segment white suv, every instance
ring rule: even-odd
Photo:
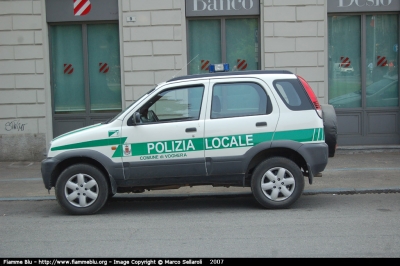
[[[244,72],[224,72],[178,77],[160,84],[111,120],[67,133],[53,140],[46,159],[42,161],[42,175],[45,186],[49,191],[53,186],[59,204],[71,214],[93,214],[101,209],[109,197],[117,193],[176,188],[183,186],[210,185],[217,186],[250,187],[256,200],[264,207],[276,209],[290,207],[303,193],[306,176],[311,184],[314,176],[323,171],[330,157],[334,156],[334,146],[329,150],[326,142],[322,110],[312,90],[305,80],[287,71],[248,71]]]

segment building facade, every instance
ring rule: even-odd
[[[321,102],[334,105],[338,116],[339,145],[379,145],[400,143],[398,65],[398,57],[400,0],[166,0],[0,0],[0,161],[41,161],[51,139],[68,131],[104,121],[118,113],[158,83],[177,76],[208,72],[209,64],[227,62],[233,71],[261,69],[281,69],[288,70],[307,79]]]

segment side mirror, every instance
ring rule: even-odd
[[[128,120],[128,126],[134,126],[141,123],[140,117],[140,113],[139,112],[135,112],[132,117]]]
[[[139,112],[135,112],[132,119],[133,119],[134,125],[140,124],[141,123],[140,114]]]

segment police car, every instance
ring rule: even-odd
[[[110,197],[118,193],[138,192],[201,185],[236,187],[250,187],[255,198],[263,207],[273,209],[289,208],[303,193],[306,177],[311,185],[314,177],[323,171],[330,157],[334,155],[336,140],[335,130],[331,130],[333,141],[330,146],[325,142],[326,126],[323,119],[323,111],[311,88],[304,79],[287,71],[265,71],[227,72],[229,65],[212,65],[210,73],[178,77],[166,81],[144,95],[124,111],[108,121],[69,132],[52,140],[47,156],[42,162],[42,175],[45,187],[49,190],[54,186],[57,201],[70,214],[93,214],[99,211]],[[331,111],[330,116],[335,125],[337,116]]]

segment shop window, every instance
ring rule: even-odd
[[[55,113],[85,112],[85,88],[83,56],[82,35],[82,27],[79,25],[64,25],[60,26],[55,26],[51,27],[52,70],[54,109]]]
[[[329,102],[336,108],[361,108],[384,107],[399,107],[398,64],[398,46],[399,34],[398,15],[387,14],[389,15],[364,15],[342,16],[330,16],[328,20],[329,34]],[[361,42],[365,43],[365,49],[362,50]]]
[[[329,63],[328,67],[329,71],[329,102],[337,108],[357,108],[362,106],[361,97],[361,16],[334,16],[329,18]]]
[[[120,111],[122,107],[119,50],[118,24],[113,23],[103,24],[50,25],[50,29],[52,84],[55,114],[88,113],[114,113]]]
[[[258,18],[233,18],[231,19],[216,19],[194,20],[189,20],[188,25],[188,39],[189,55],[188,59],[189,63],[188,68],[189,74],[193,74],[208,73],[210,64],[224,63],[228,63],[231,71],[255,70],[259,69]]]
[[[398,88],[398,53],[395,47],[399,40],[398,15],[366,15],[367,27],[366,35],[367,43],[366,58],[367,62],[366,89],[366,103],[367,107],[388,107],[399,106],[398,97],[399,93]]]

